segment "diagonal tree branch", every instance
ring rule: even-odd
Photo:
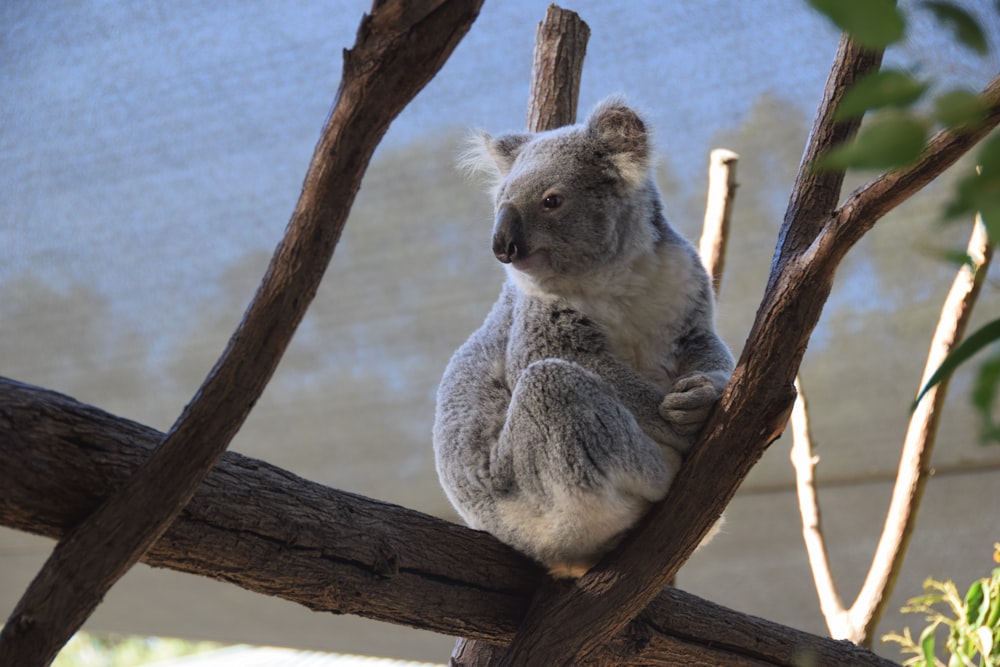
[[[578,662],[620,631],[673,576],[729,502],[741,480],[786,425],[794,397],[793,382],[809,339],[829,294],[835,270],[845,254],[879,218],[936,177],[1000,123],[1000,84],[995,78],[982,93],[990,109],[986,122],[974,129],[941,132],[931,140],[915,166],[889,172],[852,194],[842,208],[836,209],[843,172],[814,172],[810,167],[816,159],[856,130],[857,123],[834,123],[832,113],[847,86],[879,65],[881,55],[857,47],[843,39],[802,161],[783,224],[764,297],[732,379],[704,433],[702,445],[694,451],[662,503],[654,508],[620,547],[567,590],[538,596],[503,665],[525,664],[529,657],[538,664],[570,665]],[[651,553],[662,554],[665,562],[658,565],[646,556]]]
[[[371,14],[363,17],[354,48],[344,54],[344,70],[336,103],[310,165],[298,205],[258,291],[220,359],[163,441],[132,479],[61,540],[12,613],[0,634],[0,665],[47,665],[123,574],[162,533],[190,499],[203,478],[219,458],[261,394],[316,291],[336,245],[369,159],[392,119],[435,74],[475,19],[482,1],[424,0],[409,2],[375,1]]]
[[[141,559],[147,564],[218,579],[257,592],[290,600],[316,611],[349,614],[500,644],[510,642],[544,573],[538,567],[489,535],[404,508],[312,483],[262,461],[226,451],[179,517]],[[0,524],[58,538],[130,478],[163,436],[159,432],[52,392],[0,378]],[[606,644],[589,665],[732,665],[736,667],[799,666],[807,655],[816,667],[888,667],[894,664],[852,644],[819,637],[724,608],[682,591],[667,589],[621,634]]]
[[[819,459],[815,453],[808,415],[808,402],[801,384],[801,378],[797,377],[795,382],[797,396],[790,419],[792,442],[790,457],[796,478],[796,490],[802,524],[803,539],[819,600],[821,612],[833,638],[844,638],[848,614],[837,589],[830,565],[822,525],[814,472]]]
[[[817,266],[799,261],[837,204],[843,173],[815,174],[809,167],[813,160],[856,130],[857,122],[835,123],[832,119],[833,108],[851,82],[878,67],[882,54],[861,49],[844,37],[841,42],[789,204],[764,298],[734,375],[703,435],[703,441],[685,464],[664,501],[654,508],[619,548],[566,590],[558,591],[550,584],[548,592],[537,597],[503,664],[510,666],[527,664],[576,665],[616,635],[661,591],[721,514],[742,479],[784,427],[794,398],[793,381],[807,342],[828,295],[835,265]],[[661,554],[660,563],[649,554]]]

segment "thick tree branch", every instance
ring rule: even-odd
[[[619,548],[563,593],[538,596],[504,664],[577,665],[619,632],[674,575],[727,505],[740,482],[787,423],[794,396],[793,382],[807,344],[829,294],[836,269],[844,255],[880,217],[932,180],[1000,122],[1000,84],[994,79],[983,93],[991,108],[985,124],[959,132],[942,132],[932,139],[917,165],[885,174],[852,195],[844,206],[836,210],[843,172],[813,172],[812,162],[855,131],[858,123],[834,123],[833,110],[848,85],[879,66],[881,55],[856,47],[846,38],[841,45],[807,146],[783,224],[764,297],[732,379],[704,433],[703,442],[687,462],[662,503],[655,507]],[[664,562],[656,564],[649,554],[663,554]]]
[[[850,83],[879,66],[881,55],[859,48],[845,38],[841,43],[793,191],[761,308],[731,381],[705,431],[703,441],[684,466],[662,503],[655,507],[617,549],[567,590],[538,596],[506,659],[504,665],[575,665],[617,635],[670,581],[728,504],[742,480],[770,444],[784,429],[794,398],[793,381],[806,346],[829,292],[834,266],[803,265],[798,258],[808,248],[837,204],[843,173],[815,174],[807,165],[856,130],[857,122],[833,123],[833,109]]]
[[[375,2],[371,15],[363,17],[354,48],[344,54],[344,70],[336,103],[311,163],[299,202],[262,283],[225,351],[191,402],[152,455],[128,482],[61,540],[12,613],[0,636],[0,663],[7,665],[46,665],[102,600],[105,593],[162,533],[190,499],[207,472],[219,458],[261,394],[314,295],[333,252],[370,157],[392,119],[435,74],[476,17],[481,1],[443,0],[416,0],[407,2]]]
[[[537,566],[485,533],[475,531],[401,507],[330,489],[258,460],[227,451],[205,479],[194,498],[163,535],[141,558],[148,564],[222,580],[256,592],[288,599],[317,611],[346,613],[499,644],[510,642],[543,575]],[[59,394],[0,378],[0,524],[58,538],[130,478],[163,436],[151,428],[112,415]],[[848,643],[822,638],[737,612],[677,590],[667,589],[620,635],[608,642],[589,664],[796,666],[808,655],[817,667],[849,665],[887,667],[894,664]]]

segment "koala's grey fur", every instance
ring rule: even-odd
[[[439,386],[433,444],[439,477],[449,499],[470,527],[486,530],[561,575],[579,575],[605,554],[654,502],[663,498],[683,458],[695,441],[733,370],[733,357],[714,329],[714,301],[709,279],[694,248],[671,228],[663,216],[661,196],[651,176],[649,135],[641,118],[616,97],[599,104],[584,124],[537,134],[480,135],[475,165],[496,177],[493,249],[508,273],[498,300],[482,325],[454,355]]]

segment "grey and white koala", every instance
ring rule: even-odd
[[[433,437],[438,474],[447,496],[470,527],[485,530],[546,566],[555,576],[579,576],[610,550],[655,501],[663,499],[684,455],[690,450],[733,371],[733,357],[714,329],[714,299],[709,279],[694,248],[665,221],[660,193],[652,178],[650,136],[640,116],[616,97],[599,104],[583,124],[535,134],[479,135],[473,161],[496,177],[492,250],[508,273],[499,298],[481,327],[454,354],[439,386]]]

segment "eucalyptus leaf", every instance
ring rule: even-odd
[[[994,423],[992,416],[992,410],[1000,390],[1000,347],[998,347],[988,359],[979,366],[973,383],[972,396],[972,403],[980,415],[982,423],[981,436],[984,442],[989,441],[1000,441],[1000,425]]]
[[[905,19],[892,0],[807,0],[811,6],[829,18],[837,27],[846,32],[861,45],[871,48],[882,48],[900,40],[904,36],[905,26]]]
[[[982,327],[965,338],[945,359],[920,391],[910,410],[915,409],[918,403],[929,390],[951,375],[957,367],[982,349],[1000,338],[1000,319],[996,319],[982,326]]]
[[[955,35],[956,39],[970,49],[981,55],[986,55],[989,51],[989,45],[984,31],[975,18],[963,8],[956,3],[943,1],[928,0],[920,4],[930,10],[944,27],[951,29]]]
[[[921,653],[926,665],[932,667],[936,664],[934,656],[936,639],[935,636],[936,625],[933,624],[926,627],[922,632],[919,638],[919,642]]]
[[[949,128],[956,128],[962,126],[975,126],[985,121],[988,115],[989,107],[980,96],[970,90],[962,89],[954,89],[937,96],[934,101],[935,110],[934,115],[937,120]]]
[[[862,78],[850,87],[837,107],[835,114],[836,120],[843,120],[862,115],[867,111],[888,107],[907,107],[919,100],[928,88],[928,84],[919,80],[904,72],[896,70],[883,70],[874,72]]]
[[[836,147],[817,162],[817,169],[889,169],[903,166],[911,163],[919,157],[924,146],[928,129],[923,121],[909,114],[902,113],[880,114],[863,126],[854,139]]]

